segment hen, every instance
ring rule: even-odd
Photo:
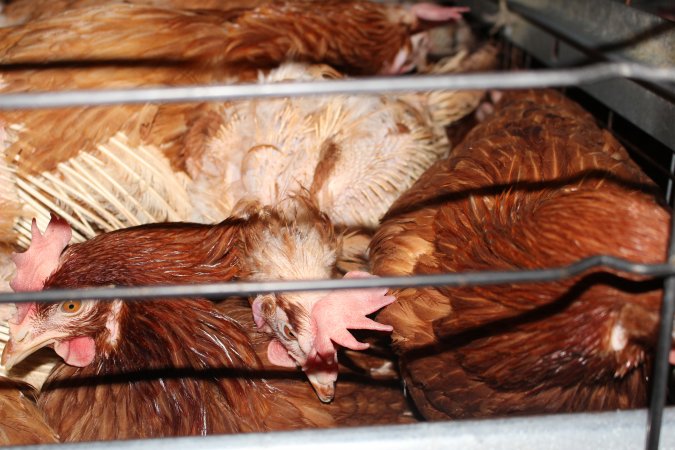
[[[111,62],[142,58],[173,62],[199,59],[223,65],[252,64],[256,67],[275,66],[284,61],[323,62],[349,74],[399,73],[415,68],[418,61],[424,61],[428,45],[424,32],[433,25],[459,19],[468,8],[442,6],[429,3],[410,5],[390,5],[361,0],[242,0],[221,2],[207,1],[108,0],[102,7],[100,1],[82,0],[49,2],[30,0],[11,2],[4,12],[9,23],[26,23],[17,46],[5,54],[12,63],[74,62],[107,60]],[[126,34],[126,40],[112,43],[86,38],[117,26]],[[48,40],[36,45],[42,33],[51,33],[59,29],[58,46]],[[127,22],[120,22],[116,16],[119,11],[132,10]],[[185,40],[186,25],[197,35]],[[43,53],[49,41],[51,45],[46,59]],[[9,32],[16,40],[16,31]],[[27,48],[25,39],[32,43]]]
[[[589,113],[554,91],[509,93],[501,100],[494,115],[472,130],[450,158],[436,163],[393,205],[373,239],[371,253],[373,273],[390,276],[488,270],[532,269],[566,265],[585,257],[604,253],[642,263],[658,263],[665,259],[670,211],[657,202],[653,183],[636,166],[611,134],[597,127]],[[661,298],[660,284],[631,277],[622,278],[609,271],[595,270],[585,275],[550,283],[394,290],[397,301],[382,311],[376,319],[394,326],[393,340],[407,389],[422,414],[429,419],[468,418],[513,414],[605,410],[645,406]]]
[[[11,366],[41,347],[50,346],[65,360],[54,368],[40,394],[38,403],[63,440],[121,439],[125,438],[273,430],[346,424],[358,419],[363,423],[412,420],[405,413],[405,401],[395,390],[376,387],[364,390],[379,407],[371,408],[353,385],[345,399],[327,407],[316,402],[314,394],[307,383],[268,374],[256,353],[251,337],[237,321],[218,311],[212,302],[201,299],[182,299],[175,301],[159,299],[148,301],[73,301],[21,305],[10,324],[11,338],[3,353],[2,363]],[[187,223],[147,225],[103,234],[83,243],[71,245],[61,252],[70,238],[70,227],[61,219],[53,218],[43,236],[36,228],[30,250],[15,256],[17,275],[11,285],[16,290],[166,284],[183,280],[192,283],[223,281],[243,275],[240,267],[241,253],[237,241],[248,225],[243,221],[233,219],[214,226]],[[348,415],[361,412],[360,419]],[[222,311],[232,309],[223,304]],[[377,411],[378,417],[367,417]]]

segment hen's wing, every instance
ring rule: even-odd
[[[340,1],[297,0],[268,2],[262,1],[196,5],[174,2],[157,7],[151,5],[159,2],[141,1],[131,4],[112,1],[105,5],[95,2],[70,2],[51,3],[43,13],[34,8],[32,16],[21,11],[20,5],[6,13],[18,18],[9,20],[19,21],[31,18],[22,28],[24,33],[0,32],[8,60],[12,63],[70,61],[117,61],[130,58],[168,62],[183,61],[205,61],[211,64],[250,65],[257,67],[273,67],[286,60],[327,63],[346,72],[356,74],[372,74],[390,70],[404,63],[397,60],[412,50],[411,36],[418,31],[418,17],[413,9],[370,2],[345,0]],[[34,44],[41,41],[49,44],[52,52],[47,58]],[[108,30],[125,30],[125,40],[114,40]],[[187,40],[182,37],[191,35],[203,37],[198,40]],[[100,38],[101,33],[108,35],[110,40]],[[53,40],[56,31],[59,40]]]
[[[12,25],[49,17],[68,11],[76,9],[103,5],[103,0],[16,0],[4,5],[3,12],[4,20],[7,25]],[[262,4],[270,2],[270,0],[172,0],[111,0],[104,2],[109,5],[113,3],[123,3],[189,10],[214,10],[231,13],[233,19],[244,11],[252,9]]]

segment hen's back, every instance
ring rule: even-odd
[[[646,263],[664,261],[669,212],[655,200],[655,187],[630,159],[625,151],[609,133],[596,127],[591,116],[575,104],[553,91],[508,93],[495,114],[471,132],[449,158],[436,164],[392,206],[374,239],[371,250],[374,272],[382,276],[469,271],[531,269],[565,265],[591,255],[606,254]],[[619,278],[610,271],[596,271],[573,279],[549,283],[445,288],[404,289],[396,292],[398,299],[378,316],[378,320],[394,325],[394,343],[401,355],[408,388],[423,413],[430,418],[478,417],[505,414],[596,410],[635,407],[646,404],[646,384],[660,301],[658,286]]]

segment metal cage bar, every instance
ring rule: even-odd
[[[483,420],[425,423],[418,424],[284,432],[256,433],[216,436],[81,443],[73,443],[12,448],[29,450],[49,450],[57,448],[61,450],[145,450],[150,449],[173,450],[263,450],[344,450],[345,448],[377,450],[447,450],[451,449],[474,450],[568,450],[591,449],[633,450],[643,444],[646,411],[640,410],[615,412],[570,414]],[[675,409],[669,409],[664,416],[665,425],[672,428],[675,424]],[[675,448],[675,432],[664,437],[663,448]]]
[[[500,284],[555,281],[579,275],[596,268],[609,268],[622,272],[651,277],[675,276],[675,260],[662,264],[641,264],[606,255],[601,255],[580,260],[567,266],[547,269],[503,271],[486,271],[400,277],[361,278],[343,279],[248,282],[232,282],[184,285],[117,287],[74,289],[56,289],[44,291],[31,291],[0,294],[0,303],[12,302],[17,303],[44,301],[84,300],[88,299],[105,300],[122,299],[145,300],[158,297],[167,298],[189,297],[222,298],[233,296],[238,297],[275,292],[352,289],[386,287],[391,288],[408,287],[488,285]]]
[[[0,94],[0,110],[11,109],[50,108],[95,105],[129,104],[153,102],[171,103],[193,101],[239,100],[255,97],[284,97],[314,95],[349,94],[367,94],[408,91],[492,89],[515,89],[575,86],[607,80],[629,78],[654,82],[659,81],[675,82],[675,67],[651,67],[643,64],[622,62],[624,63],[602,63],[580,68],[520,71],[516,73],[492,72],[458,75],[430,75],[391,77],[372,77],[357,79],[261,84],[250,83],[233,85],[218,85],[153,88],[79,90],[57,92]]]

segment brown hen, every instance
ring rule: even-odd
[[[473,130],[449,158],[436,164],[392,206],[373,240],[371,254],[374,273],[386,276],[488,270],[532,269],[566,265],[585,257],[604,253],[642,263],[659,263],[665,258],[670,212],[656,201],[655,188],[610,133],[597,127],[589,113],[554,91],[509,93],[492,116]],[[485,417],[509,414],[604,410],[645,406],[661,297],[658,283],[622,278],[610,271],[596,270],[573,279],[539,284],[515,284],[453,288],[400,289],[393,292],[398,301],[379,313],[378,320],[394,326],[393,339],[406,385],[420,412],[429,419]]]
[[[41,347],[50,346],[66,361],[56,366],[43,387],[38,401],[49,422],[66,441],[260,431],[355,424],[354,414],[361,414],[361,423],[410,422],[402,395],[393,386],[381,387],[346,383],[344,400],[327,407],[320,404],[308,383],[267,373],[245,328],[206,300],[192,299],[172,300],[132,301],[66,301],[58,303],[20,305],[16,316],[10,322],[10,339],[3,353],[3,363],[9,367]],[[43,235],[36,228],[30,250],[15,256],[17,275],[11,284],[15,290],[168,284],[182,282],[198,283],[224,281],[246,275],[241,268],[241,234],[248,232],[246,221],[233,219],[214,226],[184,223],[148,225],[103,234],[81,244],[70,245],[60,254],[70,237],[69,225],[55,217]],[[251,328],[251,318],[244,324]]]

